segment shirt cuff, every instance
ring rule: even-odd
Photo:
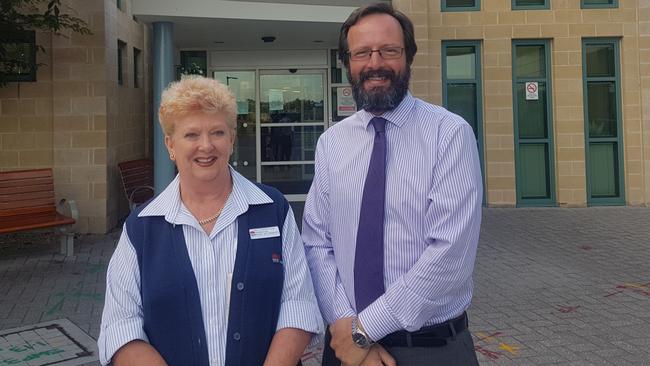
[[[384,298],[384,294],[371,304],[358,315],[361,325],[372,341],[376,342],[389,334],[402,329],[402,327],[395,319],[393,315],[389,310],[388,306]]]
[[[321,340],[324,333],[324,323],[319,310],[317,304],[309,301],[291,300],[282,303],[278,320],[276,331],[285,328],[296,328],[313,334],[309,346],[317,345]]]
[[[102,330],[99,338],[98,345],[100,356],[100,361],[102,365],[108,365],[111,361],[115,353],[124,345],[134,340],[142,340],[148,343],[148,338],[143,329],[143,324],[142,319],[125,319],[109,326]]]

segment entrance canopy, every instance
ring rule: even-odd
[[[188,0],[133,0],[133,12],[139,20],[149,23],[166,21],[174,24],[174,43],[177,48],[195,48],[224,50],[307,49],[336,48],[340,25],[356,7],[373,2],[372,0],[289,0],[270,2],[254,1]],[[262,37],[275,37],[274,42],[263,42]]]

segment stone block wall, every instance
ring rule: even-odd
[[[150,156],[147,141],[151,119],[150,84],[149,69],[144,66],[150,64],[148,59],[149,51],[148,38],[150,33],[148,29],[134,18],[131,11],[132,2],[123,0],[119,10],[114,1],[106,1],[105,6],[106,34],[106,66],[107,94],[107,136],[108,140],[107,161],[107,194],[108,198],[107,219],[108,226],[113,226],[129,212],[128,205],[122,186],[117,164],[124,161]],[[123,42],[122,69],[123,84],[118,85],[118,41]],[[139,69],[140,75],[136,83],[134,75],[135,52],[134,48],[140,50]]]
[[[37,62],[43,64],[38,70],[36,82],[11,83],[0,89],[0,171],[52,167],[55,175],[55,191],[57,198],[75,199],[81,214],[75,229],[79,232],[103,233],[115,226],[119,217],[116,207],[120,200],[125,201],[116,171],[116,161],[124,157],[143,157],[147,151],[144,134],[147,116],[145,101],[148,75],[143,75],[143,88],[120,98],[110,68],[116,65],[110,46],[117,41],[110,43],[106,40],[114,36],[114,30],[118,28],[115,17],[107,17],[107,9],[116,8],[115,0],[63,0],[64,11],[85,20],[93,34],[88,36],[64,31],[62,35],[37,32],[37,42],[46,50],[37,54]],[[139,40],[143,58],[147,56],[148,51],[144,44],[145,27],[131,20],[133,24],[126,28],[120,27],[124,38]],[[128,153],[116,153],[126,144],[131,144]],[[127,62],[124,70],[132,70],[132,65]],[[139,128],[132,127],[137,119]],[[138,144],[139,152],[133,152]]]
[[[580,0],[552,0],[549,10],[512,10],[512,0],[481,0],[481,11],[441,12],[441,0],[394,0],[393,5],[407,14],[414,22],[419,51],[414,63],[412,93],[435,104],[442,104],[441,40],[478,40],[482,41],[483,113],[487,201],[489,206],[515,206],[516,200],[512,82],[512,39],[550,39],[553,89],[552,93],[557,200],[560,206],[579,207],[587,205],[582,77],[582,39],[586,37],[620,37],[621,94],[622,102],[625,185],[626,199],[628,205],[646,205],[650,203],[650,140],[649,123],[650,75],[648,71],[650,56],[650,9],[649,0],[619,0],[619,8],[605,9],[580,9]]]
[[[639,0],[639,8],[638,12],[639,24],[639,69],[641,92],[642,120],[641,129],[642,127],[643,151],[643,164],[641,168],[644,173],[643,178],[645,190],[645,200],[646,206],[650,201],[650,0]]]

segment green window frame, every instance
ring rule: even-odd
[[[585,161],[587,184],[587,205],[625,205],[624,160],[621,93],[620,64],[620,40],[616,38],[582,38],[583,91],[584,114],[585,128]],[[589,55],[592,51],[597,52],[599,47],[601,51],[610,49],[611,53],[607,54],[599,53],[596,58],[590,59]],[[609,60],[606,64],[590,64],[592,60],[602,61]],[[606,100],[597,100],[593,100],[599,96],[606,96]],[[617,109],[612,112],[611,107]],[[613,124],[612,118],[616,119]]]
[[[458,3],[454,4],[454,0],[441,0],[441,11],[444,12],[467,11],[480,11],[480,0],[461,0],[459,5]]]
[[[512,10],[541,10],[550,8],[549,0],[512,0]]]
[[[138,88],[142,87],[142,70],[143,66],[142,57],[142,51],[135,47],[133,47],[133,87]]]
[[[124,85],[124,70],[126,54],[126,43],[118,39],[117,44],[117,79],[118,85]]]
[[[481,50],[481,41],[442,41],[442,56],[443,106],[453,112],[463,117],[473,128],[477,142],[480,160],[481,170],[484,173],[484,149],[483,116]],[[474,57],[473,61],[474,67],[470,69],[470,75],[452,75],[448,67],[447,57],[454,51],[459,52],[473,50]],[[472,95],[474,99],[474,111],[463,110],[454,99],[451,90],[457,88],[461,95]],[[484,180],[483,184],[485,185],[485,174],[482,175]]]
[[[585,9],[598,8],[618,8],[618,0],[607,0],[606,2],[591,0],[581,0],[581,8]]]
[[[512,40],[512,70],[513,110],[517,206],[556,206],[556,194],[552,107],[553,103],[552,97],[551,56],[549,40]],[[526,63],[519,65],[518,56],[526,51],[530,55],[536,55],[528,52],[539,50],[536,64]],[[538,100],[526,99],[526,82],[538,83]],[[526,106],[527,110],[522,110],[521,106]]]

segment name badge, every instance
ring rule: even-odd
[[[267,238],[278,237],[280,236],[280,232],[278,227],[276,226],[272,226],[274,227],[269,227],[249,229],[250,238],[254,240],[257,239],[262,239]]]

